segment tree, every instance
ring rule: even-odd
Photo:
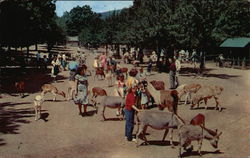
[[[93,23],[95,22],[96,13],[95,13],[91,10],[90,6],[86,5],[82,7],[78,6],[74,8],[68,13],[66,13],[67,18],[65,24],[66,22],[66,28],[67,34],[71,36],[75,36],[79,35],[83,28],[84,27],[88,27]]]
[[[22,47],[26,46],[27,47],[34,44],[48,42],[46,41],[51,41],[51,36],[54,32],[57,37],[53,37],[54,39],[58,39],[63,36],[62,32],[58,30],[58,27],[55,22],[55,1],[53,0],[35,1],[29,0],[21,2],[17,0],[7,0],[0,3],[0,21],[2,22],[0,26],[0,42],[1,46],[17,47],[21,46]]]

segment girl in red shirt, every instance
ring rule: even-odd
[[[134,141],[137,139],[133,139],[132,136],[134,125],[134,111],[135,111],[139,112],[140,110],[136,107],[135,103],[136,99],[135,93],[137,89],[137,87],[133,87],[128,90],[128,93],[126,97],[125,107],[124,111],[126,120],[125,131],[125,139],[126,137],[128,141]]]

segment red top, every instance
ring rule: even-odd
[[[175,63],[171,63],[169,67],[169,70],[172,71],[176,71],[176,67]]]
[[[130,112],[132,109],[132,105],[135,105],[135,94],[133,93],[129,93],[126,98],[126,102],[125,109],[129,110]]]

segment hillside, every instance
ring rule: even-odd
[[[122,11],[120,10],[114,10],[110,11],[100,13],[97,13],[101,15],[101,19],[105,19],[111,15],[115,12],[119,13]]]

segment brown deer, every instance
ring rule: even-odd
[[[105,78],[105,74],[103,68],[96,68],[96,72],[94,77],[94,81],[97,75],[97,77],[100,76],[102,77]]]
[[[199,113],[199,114],[196,115],[190,122],[190,124],[196,126],[194,125],[198,125],[202,127],[205,127],[205,116],[204,115]]]
[[[54,96],[53,101],[56,101],[56,96],[57,94],[63,96],[65,99],[66,96],[64,92],[63,91],[59,91],[54,85],[50,84],[45,84],[41,87],[42,91],[41,95],[44,97],[44,95],[48,92],[52,93]]]
[[[24,95],[25,84],[24,81],[17,81],[16,83],[15,81],[15,85],[17,92],[17,94],[18,92],[21,97],[25,96]]]

